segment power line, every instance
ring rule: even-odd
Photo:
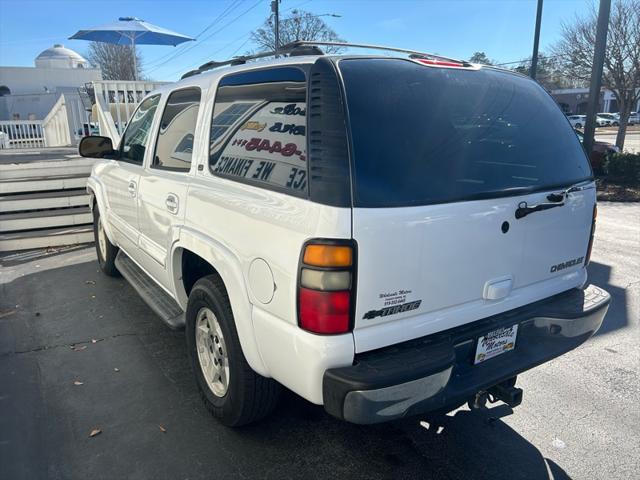
[[[236,21],[240,18],[248,13],[265,0],[258,0],[247,9],[221,27],[202,38],[202,41],[206,40],[210,38],[223,30]],[[175,56],[165,60],[147,72],[148,73],[157,70],[157,69],[175,58]],[[183,54],[190,50],[199,46],[203,45],[203,43],[193,44],[190,48],[184,50],[177,55]]]
[[[255,29],[255,28],[251,30],[236,38],[215,51],[207,53],[207,55],[199,60],[185,67],[183,67],[170,73],[169,75],[173,75],[180,72],[194,68],[200,65],[211,58],[218,53],[224,51],[225,49],[246,37],[248,37]],[[232,56],[250,40],[249,38],[230,56]]]
[[[197,40],[201,36],[208,30],[214,26],[226,16],[230,13],[231,9],[237,6],[243,0],[233,0],[218,16],[194,37]],[[170,57],[174,58],[177,56],[190,49],[189,47],[193,47],[193,44],[185,43],[181,45],[181,49],[171,51],[168,53],[151,61],[148,66],[158,66],[162,60],[166,59],[171,60],[167,58]]]

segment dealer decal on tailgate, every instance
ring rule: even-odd
[[[411,302],[392,306],[380,309],[381,310],[372,310],[364,314],[363,319],[373,319],[377,317],[383,317],[391,315],[405,312],[418,309],[421,303],[421,300]]]

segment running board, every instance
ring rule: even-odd
[[[118,270],[137,292],[140,296],[157,315],[172,329],[176,330],[183,329],[185,325],[185,316],[183,311],[174,299],[168,294],[134,262],[121,250],[120,250],[116,257],[115,264]]]

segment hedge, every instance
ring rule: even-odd
[[[614,177],[620,182],[636,184],[640,184],[640,154],[626,153],[616,153],[609,156],[604,164],[605,171],[609,176]]]

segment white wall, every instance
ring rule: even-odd
[[[102,75],[100,69],[70,68],[49,68],[27,67],[16,67],[2,66],[0,69],[0,86],[7,86],[10,90],[12,95],[21,94],[25,94],[46,93],[45,86],[51,93],[56,92],[59,87],[80,87],[89,82],[94,81],[102,80]]]
[[[0,121],[5,120],[13,120],[14,114],[18,114],[20,120],[29,120],[31,114],[35,120],[40,120],[44,119],[58,99],[61,93],[41,93],[37,94],[11,95],[0,97]]]

